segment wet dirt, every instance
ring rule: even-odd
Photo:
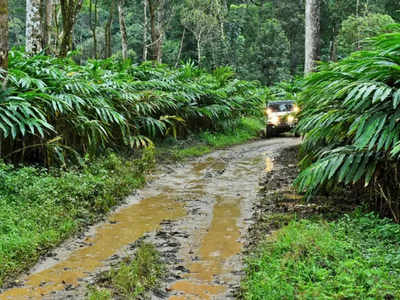
[[[160,251],[169,271],[164,283],[157,289],[146,296],[153,299],[222,299],[233,298],[239,284],[242,273],[242,252],[249,226],[253,223],[255,204],[259,187],[259,179],[260,173],[273,171],[275,167],[274,160],[280,150],[298,144],[300,139],[286,137],[267,140],[262,140],[214,152],[208,155],[180,164],[160,166],[147,186],[128,199],[126,204],[109,216],[107,221],[92,227],[81,237],[67,241],[40,262],[27,274],[18,279],[16,286],[0,293],[0,299],[84,299],[87,292],[87,286],[97,281],[100,274],[115,265],[124,258],[132,255],[139,240],[153,243]]]
[[[327,221],[336,219],[346,213],[353,211],[357,205],[345,190],[327,195],[315,195],[309,199],[304,195],[297,194],[293,186],[293,182],[299,173],[298,162],[299,146],[285,147],[273,158],[273,168],[268,168],[269,163],[267,157],[266,164],[268,171],[261,176],[259,181],[260,189],[258,195],[258,201],[254,201],[253,213],[252,218],[254,221],[249,227],[246,241],[244,247],[244,255],[257,255],[257,246],[265,241],[266,236],[270,236],[270,240],[285,225],[287,225],[290,221],[305,218],[323,219]]]

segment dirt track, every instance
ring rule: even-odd
[[[127,199],[127,203],[121,207],[108,217],[108,221],[92,227],[81,237],[67,241],[36,265],[30,272],[19,279],[16,287],[7,290],[0,294],[0,299],[80,299],[84,298],[87,284],[94,282],[99,274],[119,262],[124,257],[132,255],[139,240],[154,243],[161,252],[170,270],[169,275],[163,286],[148,296],[153,299],[225,299],[234,297],[233,293],[240,282],[242,266],[241,256],[246,232],[252,221],[253,209],[259,187],[259,176],[265,171],[273,170],[273,162],[279,150],[298,144],[300,139],[292,138],[278,138],[269,140],[262,140],[214,152],[208,155],[177,165],[164,165],[154,174],[153,179],[146,187]]]

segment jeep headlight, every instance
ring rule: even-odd
[[[278,116],[269,116],[269,122],[276,126],[277,125],[279,124],[280,120]]]
[[[290,115],[288,117],[288,123],[291,124],[293,123],[295,119],[294,116]]]

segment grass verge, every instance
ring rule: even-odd
[[[146,291],[155,287],[165,272],[165,267],[160,258],[160,255],[153,245],[142,243],[139,247],[132,261],[122,262],[117,268],[113,269],[104,276],[101,281],[102,282],[101,287],[92,287],[87,298],[90,300],[103,300],[112,299],[112,297],[119,297],[125,299],[136,299]]]
[[[372,214],[364,215],[356,213],[332,222],[303,220],[292,222],[261,244],[253,257],[249,259],[246,278],[242,285],[244,299],[400,299],[400,226],[386,219],[380,219]]]
[[[163,160],[169,159],[170,160],[182,160],[186,158],[200,156],[212,152],[213,150],[243,143],[256,138],[260,136],[260,132],[264,131],[265,125],[262,119],[258,118],[242,117],[238,122],[237,126],[233,130],[232,128],[226,129],[221,132],[202,132],[183,141],[178,141],[174,139],[167,140],[160,144],[156,151],[157,157]]]
[[[102,215],[132,192],[132,190],[143,185],[145,178],[145,172],[154,165],[154,154],[152,149],[146,149],[141,158],[133,160],[124,159],[114,154],[110,154],[77,170],[62,171],[58,170],[51,172],[31,167],[26,167],[15,169],[11,165],[0,164],[0,285],[37,261],[41,255],[85,226],[94,222]]]

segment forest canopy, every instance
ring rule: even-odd
[[[41,47],[47,54],[64,55],[71,55],[76,62],[83,63],[92,58],[107,58],[111,56],[130,59],[132,63],[140,63],[145,60],[157,60],[172,66],[189,61],[194,61],[204,68],[210,70],[222,65],[229,65],[241,79],[258,80],[263,84],[270,85],[302,73],[304,62],[304,0],[297,1],[287,0],[246,1],[234,0],[88,0],[57,1],[53,0],[28,0],[40,9],[41,19],[38,31],[42,33]],[[394,21],[400,21],[400,2],[393,0],[322,0],[321,5],[321,60],[326,61],[334,61],[347,55],[359,45],[361,40],[372,35],[385,32],[385,25]],[[25,0],[9,0],[9,48],[27,46],[26,35],[27,13]],[[66,36],[67,30],[71,30],[71,36]]]

